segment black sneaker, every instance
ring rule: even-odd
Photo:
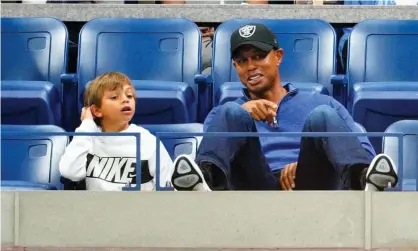
[[[203,174],[201,169],[194,161],[190,156],[186,155],[180,155],[175,159],[174,164],[174,171],[172,177],[172,183],[174,187],[177,191],[212,191],[208,185]],[[202,171],[207,171],[206,169]]]

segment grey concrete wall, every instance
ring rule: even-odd
[[[166,247],[179,248],[356,248],[360,249],[398,247],[418,247],[418,193],[394,193],[334,192],[215,192],[209,193],[187,192],[157,192],[153,193],[137,192],[72,192],[68,191],[50,192],[6,192],[2,191],[2,245],[65,247],[145,247],[162,248]]]
[[[15,238],[14,240],[15,232],[15,211],[18,210],[15,206],[15,195],[14,193],[10,193],[2,192],[1,195],[1,243],[5,245],[11,245],[15,243]]]
[[[401,246],[404,247],[418,247],[418,198],[417,193],[383,193],[373,196],[372,201],[372,246],[376,246],[380,247],[389,248]]]
[[[9,4],[2,4],[1,17],[55,17],[63,21],[88,21],[94,18],[101,17],[123,17],[150,18],[173,17],[175,18],[184,17],[190,18],[196,22],[221,22],[233,18],[276,18],[280,19],[291,18],[317,18],[324,19],[331,23],[357,23],[366,19],[418,19],[418,6],[354,6],[332,5],[271,5],[267,6],[257,5],[196,5],[192,4],[188,5],[168,5],[168,6],[149,4],[135,5],[96,4]]]

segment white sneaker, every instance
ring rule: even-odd
[[[392,159],[388,155],[384,154],[379,154],[374,158],[367,171],[366,176],[366,182],[365,191],[382,191],[386,188],[391,187],[396,187],[398,180],[397,169]]]
[[[174,164],[174,171],[172,177],[172,184],[176,190],[181,191],[211,191],[211,190],[205,180],[202,172],[198,165],[194,161],[190,156],[186,155],[180,155],[175,159]]]

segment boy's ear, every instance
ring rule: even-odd
[[[93,105],[90,107],[92,115],[97,118],[101,118],[102,116],[102,112],[101,114],[100,108],[99,108],[95,105]]]

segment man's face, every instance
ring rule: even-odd
[[[244,45],[239,47],[235,53],[233,59],[233,64],[237,72],[241,82],[247,87],[248,91],[257,95],[261,95],[272,88],[278,75],[278,67],[281,63],[283,52],[281,49],[268,52],[263,51],[251,45]]]

